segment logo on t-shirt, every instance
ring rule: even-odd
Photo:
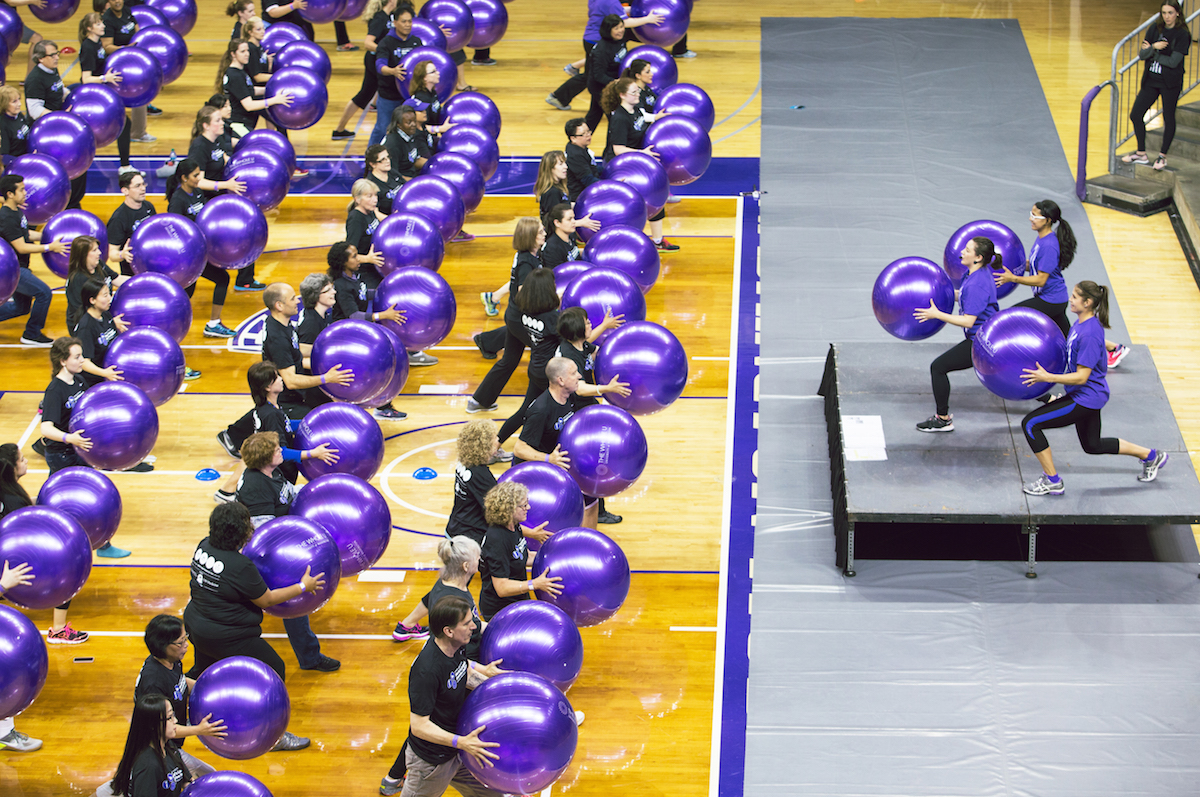
[[[456,690],[460,683],[464,683],[467,675],[468,663],[464,659],[450,675],[447,681],[447,688],[451,690]]]
[[[512,553],[512,557],[514,560],[523,561],[527,558],[528,550],[525,538],[522,536]]]
[[[68,409],[73,409],[85,393],[82,389],[66,399],[65,406]]]
[[[166,778],[161,785],[162,789],[169,792],[174,792],[182,781],[184,777],[184,773],[181,767],[176,767],[169,772]]]

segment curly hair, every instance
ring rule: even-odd
[[[622,77],[607,84],[602,92],[600,100],[601,107],[605,114],[610,114],[621,106],[621,96],[628,90],[631,85],[635,85],[636,81],[629,77]]]
[[[490,525],[509,526],[513,525],[515,509],[519,506],[524,506],[528,499],[528,490],[525,485],[512,481],[506,481],[498,484],[485,495],[485,519]]]
[[[488,464],[492,455],[493,446],[497,436],[496,430],[493,422],[485,420],[474,420],[465,425],[458,435],[457,442],[458,460],[464,467],[470,467]]]
[[[253,535],[254,529],[249,510],[242,504],[235,502],[224,502],[217,505],[210,514],[209,523],[209,540],[212,546],[220,550],[231,551],[240,550]]]
[[[278,434],[273,431],[255,433],[247,438],[241,446],[240,453],[247,469],[256,470],[268,466],[273,458],[276,449],[280,444]]]

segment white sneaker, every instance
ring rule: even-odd
[[[42,740],[32,738],[25,734],[14,729],[5,736],[0,739],[0,749],[16,751],[17,752],[31,752],[40,749],[43,745]]]
[[[577,727],[583,723],[585,716],[584,712],[577,709],[574,713]]]

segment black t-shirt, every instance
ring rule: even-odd
[[[469,663],[464,649],[460,649],[451,657],[446,656],[431,638],[424,646],[412,664],[409,675],[408,692],[411,713],[429,718],[436,726],[452,734],[456,733],[457,721],[468,692],[467,685]],[[414,753],[430,764],[439,765],[451,760],[459,752],[451,747],[436,744],[417,737],[410,729],[407,743]]]
[[[28,139],[32,120],[22,111],[15,116],[10,116],[6,113],[0,114],[0,154],[18,157],[27,153],[28,149]]]
[[[86,38],[81,43],[79,51],[79,64],[82,71],[90,73],[94,77],[102,77],[106,72],[106,52],[99,41],[94,42]]]
[[[526,417],[520,436],[521,440],[544,455],[552,453],[557,444],[560,433],[567,420],[577,411],[586,405],[585,399],[574,394],[570,396],[566,405],[559,404],[547,390],[532,402],[526,413]]]
[[[538,256],[528,252],[518,252],[514,258],[510,273],[510,282],[509,287],[510,305],[515,305],[515,300],[521,287],[528,276],[532,271],[542,267],[542,263]]]
[[[410,136],[398,128],[387,134],[384,140],[384,144],[388,151],[393,171],[408,180],[417,175],[416,162],[420,156],[420,148],[416,136]]]
[[[294,366],[296,373],[301,373],[303,361],[299,346],[299,339],[296,329],[280,322],[268,315],[265,322],[262,349],[262,359],[274,363],[278,370],[282,371]],[[304,404],[304,396],[302,392],[285,387],[280,396],[279,401],[281,405],[297,405]]]
[[[92,274],[81,271],[70,277],[66,285],[65,292],[67,303],[67,312],[66,316],[68,332],[74,334],[80,317],[84,312],[82,306],[82,299],[81,295],[83,286],[94,277],[103,277],[110,291],[114,291],[113,281],[119,276],[102,261],[97,265],[96,271]]]
[[[1148,30],[1145,37],[1152,45],[1159,41],[1165,41],[1169,44],[1163,51],[1155,51],[1147,61],[1143,74],[1143,84],[1148,86],[1172,88],[1183,87],[1186,56],[1190,49],[1191,39],[1189,28],[1182,21],[1173,28],[1169,29],[1155,25]],[[1184,56],[1175,67],[1166,66],[1161,62],[1171,57],[1176,52]]]
[[[228,426],[227,431],[235,447],[239,449],[244,441],[252,434],[260,432],[277,432],[282,447],[292,447],[292,435],[286,414],[278,407],[267,402],[256,407]]]
[[[421,600],[422,605],[430,609],[445,597],[458,597],[468,601],[471,606],[472,616],[476,624],[468,644],[464,646],[463,651],[469,661],[479,662],[482,623],[477,606],[469,590],[463,590],[453,586],[446,585],[439,579]]]
[[[245,506],[252,517],[271,515],[279,517],[289,514],[291,504],[295,496],[295,487],[287,481],[280,469],[276,468],[270,477],[255,469],[246,469],[239,480],[236,490],[236,500]]]
[[[607,145],[603,155],[606,162],[615,157],[615,146],[623,146],[639,150],[643,148],[643,139],[648,126],[644,117],[636,110],[632,113],[628,111],[622,106],[618,106],[611,114],[609,120]]]
[[[488,525],[485,518],[484,499],[487,492],[498,482],[486,464],[468,467],[455,463],[454,500],[446,528],[447,535],[452,537],[462,535],[469,537],[482,545]]]
[[[557,355],[572,360],[576,365],[583,382],[592,385],[596,384],[594,369],[596,353],[599,348],[594,344],[584,340],[582,350],[576,349],[574,345],[562,339],[559,346]],[[597,398],[576,396],[581,406],[589,406],[599,403]]]
[[[83,356],[99,367],[104,368],[108,350],[118,333],[109,311],[102,311],[100,320],[87,313],[83,313],[79,320],[74,336],[80,340]],[[102,377],[86,373],[80,374],[88,388],[106,380]]]
[[[189,689],[181,662],[176,662],[171,669],[165,667],[151,655],[145,659],[136,681],[134,693],[135,701],[145,695],[156,694],[165,696],[172,704],[176,721],[180,725],[188,725],[188,703]],[[167,743],[177,749],[182,745],[184,739],[170,739]]]
[[[565,241],[555,232],[548,236],[545,244],[540,254],[540,259],[544,267],[553,268],[564,263],[579,260],[582,256],[582,251],[579,245],[577,237],[574,233],[569,234],[569,239]]]
[[[420,101],[428,104],[426,124],[436,126],[440,125],[444,120],[444,110],[442,102],[435,92],[427,89],[420,89],[413,96]]]
[[[528,580],[527,571],[528,547],[524,536],[519,527],[513,531],[503,526],[489,525],[482,547],[480,566],[482,582],[480,597],[480,611],[485,620],[489,620],[504,607],[529,598],[528,591],[503,598],[496,593],[492,578],[502,578],[523,582]]]
[[[231,105],[231,113],[230,122],[237,124],[242,124],[249,128],[254,128],[260,115],[260,111],[246,111],[242,103],[243,99],[255,99],[252,79],[243,69],[231,65],[225,72],[222,83],[224,92],[229,98]]]
[[[231,40],[236,40],[242,38],[242,22],[239,20],[235,21],[231,34]]]
[[[144,200],[139,209],[133,209],[124,202],[120,204],[110,217],[107,227],[107,233],[110,244],[120,249],[127,243],[138,226],[142,221],[156,213],[155,207],[151,202]]]
[[[330,322],[328,318],[320,314],[314,309],[305,308],[301,307],[296,321],[294,325],[300,343],[309,346],[314,344],[317,336],[327,327]],[[304,403],[311,407],[319,406],[332,400],[318,387],[312,387],[299,392],[304,398]],[[312,375],[311,370],[301,366],[296,369],[297,374]]]
[[[289,22],[298,26],[304,29],[307,24],[299,12],[294,10],[281,16],[275,17],[269,15],[270,9],[282,6],[287,6],[291,0],[264,0],[263,5],[263,19],[269,21],[273,24],[277,22]]]
[[[545,379],[545,370],[549,361],[557,352],[560,340],[557,330],[560,312],[557,308],[537,315],[521,314],[521,321],[531,345],[531,354],[528,372],[532,378]]]
[[[32,243],[29,233],[27,216],[20,210],[10,208],[6,206],[0,206],[0,236],[9,243],[19,239],[27,243]],[[21,268],[30,268],[30,257],[28,253],[23,254],[18,252],[17,257]]]
[[[156,751],[148,747],[138,754],[132,768],[130,784],[127,797],[171,797],[182,794],[184,786],[191,781],[191,775],[180,759],[175,747],[168,746],[164,757],[160,759]]]
[[[130,7],[126,6],[119,17],[111,8],[105,11],[102,16],[105,27],[103,38],[113,38],[113,44],[119,47],[129,44],[137,29],[137,24]]]
[[[623,41],[615,42],[602,39],[592,48],[587,69],[589,91],[595,92],[600,91],[610,83],[620,77],[621,63],[626,54],[626,45]]]
[[[336,292],[336,300],[332,310],[334,321],[349,319],[356,313],[365,313],[368,309],[374,292],[370,290],[367,284],[356,276],[346,272],[333,282]]]
[[[0,498],[0,518],[4,517],[16,510],[22,508],[32,505],[31,502],[18,495],[11,493],[4,493]]]
[[[250,77],[252,81],[259,75],[268,72],[270,67],[270,55],[257,44],[251,41],[248,41],[249,58],[244,70]]]
[[[231,152],[230,144],[223,136],[219,136],[216,141],[209,141],[205,136],[201,135],[192,139],[188,152],[188,158],[194,160],[199,164],[205,178],[215,182],[224,180],[224,169]]]
[[[380,179],[372,172],[368,173],[367,179],[378,187],[378,210],[385,215],[390,215],[393,211],[395,197],[404,182],[398,172],[394,170],[389,173],[386,181]]]
[[[37,99],[43,101],[46,110],[51,111],[61,110],[64,93],[64,82],[57,71],[48,72],[37,64],[29,73],[26,78],[25,85],[26,100]]]
[[[261,575],[251,560],[240,552],[221,550],[212,545],[207,537],[196,547],[191,566],[190,593],[192,598],[185,610],[185,624],[190,627],[198,625],[225,630],[261,630],[263,611],[254,604],[253,600],[261,597],[269,590]]]
[[[373,37],[377,47],[393,28],[393,19],[391,15],[381,9],[376,12],[375,14],[368,22],[367,34]],[[369,50],[368,55],[375,56]]]
[[[414,140],[417,147],[418,157],[428,160],[437,150],[437,143],[438,137],[424,127],[420,127],[414,136]]]
[[[177,188],[172,195],[168,205],[168,212],[184,216],[194,222],[206,201],[204,194],[199,190],[194,194],[188,194],[181,188]]]
[[[542,193],[539,199],[539,218],[544,219],[552,211],[555,206],[562,203],[571,204],[571,200],[568,194],[563,189],[556,185],[552,185]]]
[[[637,109],[644,115],[652,115],[656,113],[656,109],[658,97],[652,86],[648,86],[641,87]]]
[[[373,235],[380,222],[374,213],[364,213],[353,207],[348,211],[345,228],[346,232],[346,242],[354,245],[359,253],[366,254],[371,250]]]
[[[42,406],[42,422],[50,422],[58,431],[68,432],[71,416],[74,408],[87,389],[87,385],[80,375],[74,375],[71,383],[67,383],[57,377],[53,378],[45,391]],[[74,449],[71,445],[52,439],[46,439],[46,448],[57,453],[69,453]]]
[[[590,151],[572,143],[567,143],[564,150],[568,167],[567,183],[569,196],[572,202],[576,200],[583,189],[600,179],[602,175],[602,166],[596,163]]]
[[[376,69],[380,63],[392,68],[398,66],[402,56],[398,51],[402,43],[397,37],[395,29],[391,29],[382,40],[377,40],[376,59]],[[377,73],[378,92],[381,98],[396,102],[400,102],[404,99],[396,83],[395,77]],[[385,120],[388,124],[392,120]]]

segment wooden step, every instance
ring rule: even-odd
[[[1159,180],[1141,179],[1115,174],[1109,174],[1088,180],[1086,184],[1086,201],[1139,216],[1148,216],[1166,209],[1172,204],[1172,193],[1175,186]]]

